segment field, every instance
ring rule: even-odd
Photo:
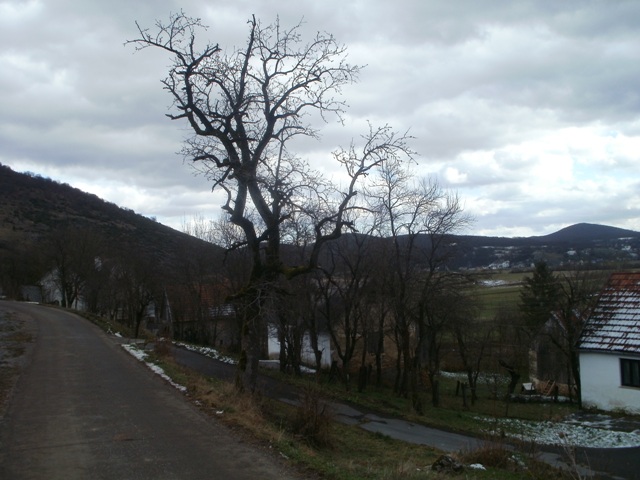
[[[480,317],[485,320],[493,320],[499,313],[514,311],[518,309],[520,291],[524,280],[527,274],[523,273],[498,272],[479,276],[477,281],[480,286],[477,291],[477,300],[480,312]]]

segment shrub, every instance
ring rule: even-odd
[[[156,341],[154,345],[154,353],[160,357],[166,357],[172,355],[173,350],[172,349],[172,343],[170,339],[162,337],[159,337]]]
[[[322,399],[318,386],[311,384],[303,388],[293,424],[293,433],[298,436],[311,445],[319,447],[331,446],[331,426],[332,418],[328,404]]]

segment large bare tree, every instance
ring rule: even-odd
[[[346,61],[346,48],[329,34],[319,33],[307,43],[302,42],[300,25],[286,30],[278,22],[265,26],[253,17],[248,22],[248,38],[245,46],[228,52],[210,43],[198,48],[197,37],[204,28],[200,21],[179,13],[171,16],[167,22],[157,22],[154,29],[138,28],[139,37],[128,42],[140,49],[151,48],[161,49],[172,56],[173,63],[162,85],[173,96],[173,111],[168,118],[187,121],[194,135],[184,143],[184,158],[213,182],[213,188],[227,192],[223,208],[231,222],[241,228],[244,236],[243,243],[253,255],[250,280],[237,297],[244,313],[243,348],[240,364],[240,385],[254,389],[265,313],[273,300],[272,287],[281,276],[290,277],[314,269],[322,244],[338,237],[350,224],[347,214],[353,206],[359,180],[384,159],[408,154],[405,135],[397,136],[389,127],[371,128],[363,137],[364,145],[360,151],[354,145],[334,152],[331,159],[344,167],[347,176],[342,188],[335,187],[293,151],[294,140],[300,137],[318,138],[317,119],[326,119],[332,114],[341,119],[346,104],[338,98],[342,88],[355,81],[361,68]],[[306,215],[314,225],[315,240],[306,264],[293,267],[284,265],[280,253],[283,226],[292,215]]]

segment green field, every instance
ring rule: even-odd
[[[510,312],[517,311],[520,299],[520,293],[523,281],[527,274],[523,273],[498,272],[494,273],[479,275],[477,281],[479,286],[474,294],[478,305],[480,319],[485,320],[493,320],[502,312]]]

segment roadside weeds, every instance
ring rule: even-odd
[[[323,401],[314,385],[302,391],[298,407],[257,395],[239,394],[231,382],[206,378],[177,364],[170,354],[155,352],[152,361],[177,383],[186,387],[186,394],[201,410],[242,434],[244,438],[270,450],[305,473],[338,480],[373,479],[396,479],[450,478],[455,479],[577,478],[567,471],[561,471],[537,460],[534,454],[524,449],[507,453],[506,441],[503,448],[487,447],[468,452],[459,452],[451,455],[466,466],[462,472],[435,472],[431,467],[441,456],[441,452],[428,447],[410,444],[379,434],[367,432],[356,426],[347,426],[331,420],[323,406]]]

